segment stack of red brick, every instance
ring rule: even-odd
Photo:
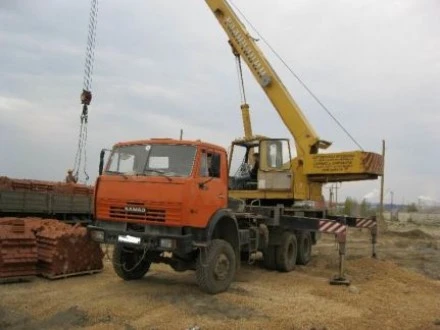
[[[19,277],[36,275],[37,271],[37,245],[34,233],[27,227],[22,219],[12,218],[4,218],[0,220],[0,278]]]
[[[43,181],[39,180],[19,179],[15,179],[3,176],[0,176],[0,189],[4,190],[25,191],[55,192],[61,193],[72,194],[90,195],[93,194],[93,187],[82,184],[67,183],[61,182]]]
[[[37,273],[49,277],[56,277],[85,272],[102,270],[103,266],[103,253],[98,243],[92,241],[87,233],[86,228],[68,225],[59,221],[49,219],[28,218],[17,220],[22,222],[26,232],[32,237],[36,245],[35,254],[39,257],[34,259],[34,265],[37,269]],[[16,250],[9,252],[6,249],[5,254],[7,258],[18,258],[22,251]],[[6,235],[0,236],[0,245],[5,241],[8,242],[12,234],[9,230]],[[7,277],[1,271],[1,263],[0,266],[0,277]],[[23,249],[23,254],[20,258],[26,256]]]
[[[71,226],[61,222],[50,220],[28,219],[28,224],[36,234],[38,249],[38,269],[40,273],[50,276],[56,276],[94,270],[99,270],[103,268],[102,257],[103,259],[103,253],[98,243],[92,241],[88,235],[86,228],[78,226]]]

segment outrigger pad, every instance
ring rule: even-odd
[[[351,283],[351,281],[346,278],[338,276],[335,276],[329,281],[330,285],[344,285],[349,286]]]

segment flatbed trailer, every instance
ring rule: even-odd
[[[0,217],[30,217],[53,218],[68,223],[90,223],[93,215],[93,187],[77,184],[36,180],[20,179],[16,179],[5,177],[0,177]]]

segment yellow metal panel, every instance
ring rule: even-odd
[[[310,155],[306,157],[305,168],[305,173],[309,175],[318,174],[363,174],[361,173],[381,175],[383,174],[383,160],[381,155],[375,153],[359,151],[355,151],[351,152],[331,153]]]
[[[271,191],[268,192],[256,190],[229,190],[229,196],[233,198],[240,199],[292,199],[293,201],[293,194],[289,192],[285,192]]]

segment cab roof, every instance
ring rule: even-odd
[[[192,145],[198,147],[205,147],[209,149],[213,149],[220,150],[226,152],[224,148],[218,145],[217,145],[202,141],[200,139],[196,140],[181,140],[169,138],[149,138],[151,139],[137,140],[119,142],[114,145],[114,147],[130,146],[137,145],[155,144],[170,145]]]

